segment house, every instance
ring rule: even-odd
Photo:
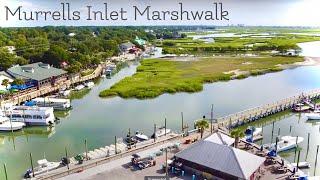
[[[3,80],[8,79],[11,84],[12,81],[13,83],[13,77],[4,71],[1,71],[0,74],[0,91],[7,91],[7,89],[10,89],[10,84],[7,86],[8,87],[2,85]]]
[[[264,162],[265,158],[260,157],[242,150],[233,147],[229,145],[232,139],[228,139],[222,140],[226,137],[220,134],[215,134],[201,141],[200,141],[181,151],[175,155],[175,161],[182,163],[184,169],[194,174],[206,174],[208,177],[208,179],[214,179],[214,177],[224,179],[233,180],[244,179],[242,180],[250,179],[254,178],[255,173]]]
[[[17,79],[23,79],[28,87],[36,87],[40,88],[42,86],[54,85],[59,82],[62,81],[66,80],[68,78],[67,73],[67,72],[61,69],[55,68],[47,64],[40,62],[36,63],[35,63],[22,66],[15,66],[8,69],[7,72],[9,74],[13,77]]]
[[[129,42],[125,43],[120,44],[120,51],[124,53],[127,52],[129,52],[131,48],[132,49],[136,47],[135,46],[133,43]]]

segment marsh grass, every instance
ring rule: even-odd
[[[189,93],[202,91],[204,83],[210,83],[220,81],[229,81],[235,74],[228,74],[224,73],[237,69],[248,72],[248,75],[243,75],[237,76],[238,79],[242,79],[248,77],[254,71],[253,75],[258,75],[281,70],[275,65],[282,64],[291,64],[297,62],[303,61],[303,58],[299,57],[270,57],[248,58],[234,58],[236,57],[224,58],[204,58],[194,61],[175,61],[164,59],[151,59],[143,60],[138,68],[136,73],[133,76],[125,78],[110,88],[101,92],[99,97],[106,97],[119,96],[125,98],[139,98],[137,99],[153,98],[165,93],[189,92]]]

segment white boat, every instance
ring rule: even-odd
[[[280,152],[289,150],[297,147],[297,144],[299,144],[305,139],[302,137],[297,137],[287,136],[283,136],[277,144],[277,152]],[[269,149],[275,149],[276,145],[276,143],[272,143],[274,144],[268,145],[267,144],[267,148],[269,146]]]
[[[320,110],[316,110],[312,113],[307,113],[306,115],[309,121],[310,120],[320,120]]]
[[[88,82],[84,84],[85,86],[86,87],[90,89],[93,87],[94,87],[95,83],[94,85],[94,82],[90,81],[91,82]]]
[[[59,94],[65,97],[69,96],[71,92],[71,90],[62,90],[64,91],[60,91]]]
[[[309,162],[299,162],[298,164],[298,168],[310,168],[311,166]],[[296,167],[297,167],[297,163],[291,163],[291,166]]]
[[[246,133],[245,131],[246,136],[253,135],[253,137],[255,137],[259,135],[261,135],[262,131],[262,128],[251,127],[249,126],[246,131]]]
[[[76,92],[77,91],[79,91],[85,88],[85,86],[81,84],[75,87]]]
[[[34,102],[36,106],[43,107],[52,107],[56,110],[67,110],[71,108],[71,103],[70,99],[66,99],[52,98],[36,98],[31,101]]]
[[[5,109],[5,115],[10,118],[13,122],[22,122],[26,124],[27,125],[54,125],[55,119],[55,117],[53,111],[54,111],[53,107],[43,107],[31,106],[33,107],[25,106],[9,106]]]
[[[149,136],[142,134],[144,133],[136,132],[135,136],[138,140],[143,141],[150,139],[147,137]]]
[[[48,172],[52,170],[56,169],[62,164],[59,162],[50,162],[45,159],[41,159],[43,160],[37,160],[38,166],[34,168],[34,174],[32,171],[32,169],[27,170],[27,171],[24,176],[24,178],[29,178],[33,177],[33,174],[36,176],[43,173]]]
[[[14,131],[21,130],[25,125],[25,123],[19,122],[10,122],[10,119],[9,118],[4,116],[1,113],[0,115],[0,131]]]
[[[152,135],[152,138],[154,138],[157,137],[155,138],[163,136],[170,133],[172,131],[170,129],[166,129],[163,127],[161,128],[160,128],[155,132],[156,133]]]

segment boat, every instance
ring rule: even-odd
[[[171,132],[171,130],[169,129],[165,129],[165,127],[162,127],[160,128],[150,137],[155,138],[160,137],[165,135]]]
[[[300,169],[306,168],[310,168],[311,166],[309,162],[299,162],[298,164],[298,168],[302,168]],[[297,163],[291,163],[290,165],[294,167],[297,167]]]
[[[283,136],[277,144],[277,148],[276,147],[276,143],[274,143],[270,145],[266,145],[264,146],[270,149],[277,149],[277,153],[278,152],[286,151],[297,147],[297,145],[301,143],[304,139],[303,137],[297,137],[287,136]]]
[[[312,113],[307,113],[306,115],[309,121],[310,120],[320,120],[320,110],[316,110]]]
[[[71,91],[72,90],[62,90],[64,91],[60,91],[59,94],[64,97],[66,97],[70,95]]]
[[[77,91],[79,91],[85,88],[85,86],[81,84],[75,87],[76,92]]]
[[[248,142],[254,142],[259,140],[262,139],[262,128],[258,128],[251,126],[250,126],[246,129],[245,134],[244,140]]]
[[[32,169],[28,169],[24,176],[24,178],[29,178],[33,177],[33,173],[35,176],[40,174],[45,173],[52,170],[56,169],[62,164],[59,162],[50,162],[45,159],[42,159],[37,161],[38,164],[37,168],[36,166],[32,172]]]
[[[94,82],[90,81],[84,84],[85,86],[86,87],[90,89],[93,87],[94,87]]]
[[[144,135],[144,134],[137,131],[135,135],[136,139],[140,141],[144,141],[149,139],[147,135]]]
[[[295,104],[293,108],[293,111],[296,112],[305,112],[310,110],[311,109],[310,106],[306,105],[302,103],[297,103],[299,104]]]
[[[31,106],[33,107],[27,106],[7,106],[6,104],[4,111],[6,116],[10,118],[13,122],[22,122],[26,124],[27,125],[42,125],[40,126],[54,125],[55,120],[56,120],[55,116],[53,112],[54,111],[53,107],[45,107]]]
[[[71,108],[71,103],[70,99],[66,99],[52,98],[36,98],[31,101],[32,103],[33,101],[35,105],[41,107],[53,107],[55,111],[56,110],[67,110]]]
[[[25,123],[19,122],[10,122],[10,119],[8,117],[4,116],[1,113],[0,115],[0,131],[17,131],[22,129],[25,125]]]
[[[261,134],[262,132],[262,128],[258,128],[251,126],[250,126],[246,129],[245,134],[247,136],[251,136],[252,134],[254,138],[255,137]]]

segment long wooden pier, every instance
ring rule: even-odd
[[[298,95],[284,99],[276,102],[261,106],[252,108],[223,117],[217,118],[215,123],[219,127],[224,127],[231,128],[238,125],[242,125],[246,123],[254,121],[268,116],[277,113],[290,109],[297,103],[301,102],[305,99],[312,99],[312,100],[320,98],[320,89],[316,89],[318,90],[313,90],[309,92]]]

